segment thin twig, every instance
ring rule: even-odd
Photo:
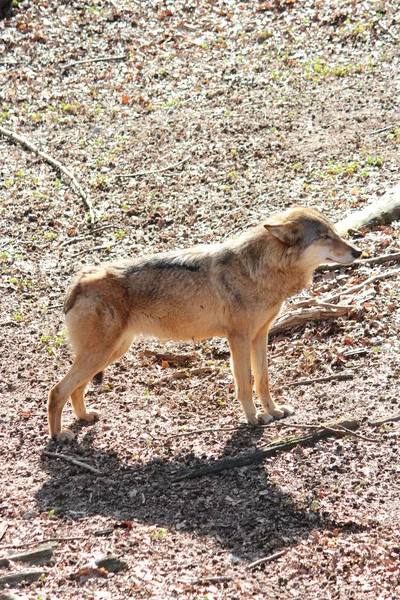
[[[98,475],[102,475],[102,472],[97,469],[70,456],[65,454],[51,452],[44,450],[41,452],[46,456],[63,460],[72,464],[88,470]]]
[[[9,526],[10,525],[6,522],[0,526],[0,541],[2,540],[5,534],[6,533]]]
[[[381,133],[392,130],[396,127],[396,124],[391,124],[391,125],[378,129],[371,131],[371,135],[373,135]]]
[[[110,248],[116,245],[116,242],[112,242],[110,243],[106,243],[102,245],[91,247],[93,248],[86,248],[82,250],[77,252],[70,257],[74,258],[88,253]]]
[[[368,422],[369,425],[373,427],[379,427],[384,424],[391,422],[393,422],[400,421],[400,414],[396,414],[391,416],[385,417],[379,420]]]
[[[294,387],[302,385],[311,385],[315,383],[319,383],[328,382],[334,380],[343,381],[352,380],[354,376],[352,373],[343,373],[339,374],[336,374],[328,376],[309,379],[305,379],[290,383],[282,386],[283,389],[291,387]]]
[[[293,304],[293,307],[300,308],[306,307],[310,307],[315,305],[319,306],[320,304],[325,305],[326,303],[330,303],[334,302],[338,300],[344,296],[350,295],[358,291],[364,287],[373,283],[376,281],[388,278],[400,272],[400,269],[392,269],[392,270],[373,276],[369,278],[360,284],[358,284],[349,288],[342,288],[340,292],[324,297],[320,300],[317,298],[312,298],[308,300],[301,301]]]
[[[80,60],[73,62],[70,63],[62,67],[63,70],[66,70],[72,67],[82,64],[84,64],[96,62],[102,62],[118,60],[122,60],[128,57],[127,56],[126,54],[121,54],[123,55],[118,55],[102,56],[94,58],[90,58],[85,60]]]
[[[169,166],[155,170],[149,171],[144,171],[131,174],[119,174],[115,176],[116,179],[121,178],[130,178],[142,176],[146,175],[150,175],[159,173],[174,169],[188,161],[191,157],[192,156],[187,156],[182,160],[177,163],[169,165]]]
[[[200,434],[205,433],[226,432],[237,431],[242,429],[246,426],[244,425],[240,426],[229,428],[211,428],[192,430],[187,432],[183,432],[175,434],[166,434],[164,437],[152,438],[156,441],[162,441],[173,438],[183,437]],[[256,427],[262,427],[261,425]]]
[[[360,434],[354,432],[350,430],[343,426],[339,426],[341,427],[339,428],[348,434],[368,442],[380,442],[381,444],[381,440],[369,438]]]
[[[10,544],[2,546],[1,547],[2,550],[7,549],[16,548],[16,549],[28,547],[34,545],[40,546],[46,543],[53,542],[71,541],[80,540],[87,540],[87,536],[75,536],[71,537],[59,537],[49,538],[37,541],[26,542],[21,544]]]
[[[0,126],[0,133],[6,137],[20,144],[38,156],[42,158],[55,169],[67,177],[71,186],[75,191],[82,198],[87,209],[89,210],[91,222],[95,222],[95,216],[92,204],[86,193],[71,172],[57,160],[48,154],[38,149],[37,147],[24,137]]]
[[[55,310],[64,306],[64,304],[62,303],[58,304],[52,305],[45,307],[43,307],[47,310]]]
[[[265,563],[270,562],[277,559],[286,554],[287,550],[283,550],[275,553],[266,557],[259,559],[249,564],[244,569],[249,570],[255,567]]]
[[[392,254],[384,255],[376,257],[365,259],[357,260],[349,265],[344,265],[340,263],[334,263],[321,265],[315,270],[318,272],[326,271],[337,270],[341,268],[353,268],[366,265],[370,265],[381,264],[392,261],[396,262],[400,261],[400,253],[394,253]]]
[[[233,578],[228,576],[215,576],[213,577],[208,577],[198,578],[189,582],[188,584],[191,585],[198,585],[213,584],[220,583],[229,582],[233,580]]]
[[[58,245],[58,249],[60,249],[66,246],[85,239],[92,236],[93,234],[106,229],[117,228],[121,227],[124,225],[116,224],[109,224],[93,229],[89,232],[85,234],[78,236],[76,236],[69,238],[63,242]]]

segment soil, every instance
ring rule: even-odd
[[[61,447],[48,440],[46,413],[47,392],[66,372],[72,359],[62,315],[62,299],[74,273],[83,265],[229,238],[292,203],[315,206],[335,221],[373,201],[399,180],[399,53],[400,21],[395,2],[283,0],[264,2],[168,2],[95,0],[91,3],[22,1],[3,6],[0,24],[0,125],[20,134],[68,167],[88,194],[97,217],[91,224],[86,206],[66,178],[25,148],[0,135],[1,336],[0,413],[0,557],[38,547],[44,539],[56,538],[53,561],[43,567],[44,577],[14,591],[20,599],[188,598],[367,599],[389,600],[400,597],[400,482],[398,421],[371,428],[370,420],[399,412],[400,321],[398,272],[340,300],[350,306],[348,316],[325,322],[313,321],[270,340],[270,374],[275,397],[296,407],[294,416],[265,428],[248,428],[234,394],[227,342],[216,338],[195,345],[138,339],[126,356],[107,370],[103,385],[87,390],[88,404],[99,406],[104,418],[90,426],[76,422],[68,404],[63,419],[76,435],[76,441]],[[335,437],[270,458],[264,462],[189,481],[172,483],[178,473],[250,452],[273,439],[297,431],[290,424],[313,424],[345,416],[365,418],[358,436]],[[393,263],[316,273],[313,285],[301,298],[325,296],[396,267]],[[399,223],[351,233],[350,239],[369,256],[399,252]],[[290,382],[344,373],[353,374],[353,379],[285,388]],[[69,455],[99,470],[99,474],[43,454],[44,449]],[[111,553],[126,564],[116,573],[94,562]],[[0,570],[0,577],[27,569],[16,561]],[[252,561],[269,556],[273,559],[251,568]]]

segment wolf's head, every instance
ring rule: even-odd
[[[271,217],[263,226],[276,238],[288,248],[288,252],[311,269],[315,269],[320,264],[332,262],[337,262],[345,265],[350,264],[360,257],[362,252],[340,237],[331,221],[325,217],[317,209],[294,206],[288,210]]]

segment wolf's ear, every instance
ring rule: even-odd
[[[295,245],[301,238],[301,232],[299,227],[296,223],[292,222],[281,222],[277,220],[271,219],[263,224],[266,229],[273,235],[286,245],[291,246]]]

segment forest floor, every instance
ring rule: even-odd
[[[63,420],[77,435],[71,445],[59,446],[47,438],[46,403],[49,389],[66,373],[72,359],[62,314],[63,297],[74,273],[83,265],[226,239],[293,203],[317,207],[334,221],[373,202],[399,180],[400,17],[394,1],[304,0],[169,2],[95,0],[91,2],[26,0],[15,3],[0,22],[0,126],[24,136],[71,170],[92,202],[97,220],[92,224],[82,199],[62,175],[33,153],[0,134],[0,253],[1,268],[0,363],[0,558],[34,549],[53,537],[53,557],[37,580],[13,592],[28,600],[158,598],[238,598],[391,600],[400,597],[400,509],[399,422],[391,422],[374,429],[369,421],[399,412],[400,341],[400,282],[397,271],[340,300],[351,307],[345,316],[329,321],[313,321],[272,338],[269,351],[273,396],[296,407],[294,416],[264,428],[249,428],[234,393],[227,341],[215,339],[196,344],[136,340],[129,353],[107,370],[102,388],[89,387],[86,398],[103,412],[102,420],[90,425],[76,423],[69,403]],[[176,473],[247,453],[281,435],[298,432],[290,423],[314,424],[348,415],[365,419],[357,437],[330,438],[306,448],[298,447],[257,464],[174,484]],[[397,268],[395,262],[319,272],[301,299],[335,293]],[[350,238],[369,258],[400,251],[400,224],[352,232]],[[43,454],[43,450],[67,454],[99,470],[99,474]],[[94,562],[109,553],[122,559],[124,568],[114,573]],[[353,379],[284,387],[299,380],[344,374]],[[27,570],[26,563],[5,561],[0,577]],[[253,568],[250,563],[268,555],[273,559]]]

